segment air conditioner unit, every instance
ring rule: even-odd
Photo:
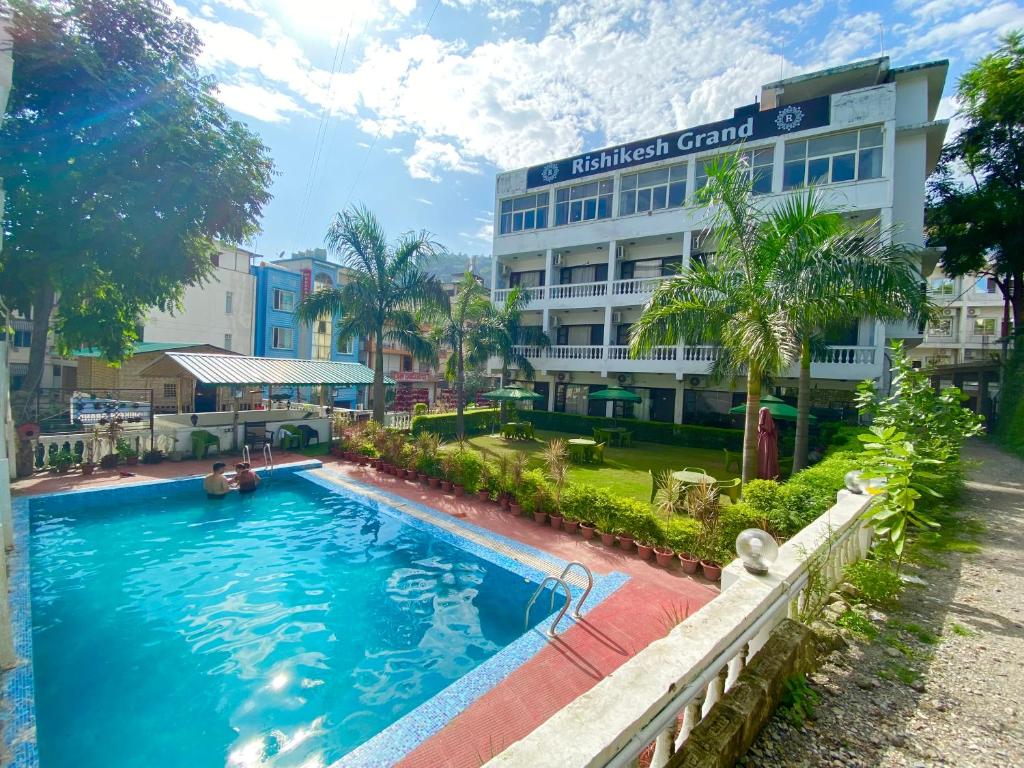
[[[559,253],[555,253],[552,260],[553,266],[560,266],[562,262],[562,255]]]
[[[970,316],[975,316],[977,313],[977,309],[972,307],[967,309],[967,315]]]
[[[699,376],[690,376],[687,383],[691,388],[695,388],[703,386],[704,382],[703,377]]]
[[[559,372],[556,376],[556,380],[561,383],[568,383],[572,381],[572,374],[565,372]]]
[[[942,315],[948,317],[953,316],[954,313],[952,309],[945,309],[943,310],[942,311]]]
[[[627,386],[633,383],[633,375],[623,373],[617,376],[617,381],[620,386]]]
[[[612,324],[618,324],[622,323],[623,319],[622,312],[613,312],[611,315],[611,320]]]
[[[625,254],[625,250],[624,246],[616,246],[616,259],[620,261],[623,260]]]

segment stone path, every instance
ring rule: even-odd
[[[971,469],[960,516],[982,522],[984,529],[974,541],[961,543],[916,573],[928,586],[909,588],[896,611],[872,616],[881,634],[873,643],[853,642],[848,650],[834,653],[809,682],[821,697],[813,718],[797,728],[778,712],[739,765],[794,768],[828,766],[900,767],[961,766],[979,768],[1024,765],[1024,462],[977,441],[966,449],[964,458],[978,463]]]

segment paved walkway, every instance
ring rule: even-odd
[[[933,564],[916,572],[928,585],[907,590],[899,608],[887,616],[874,616],[881,635],[873,644],[857,643],[846,654],[835,653],[811,681],[822,697],[815,719],[795,728],[777,714],[741,764],[792,768],[826,766],[903,767],[958,766],[982,768],[1024,765],[1024,462],[979,441],[968,446],[964,458],[979,463],[968,471],[969,481],[962,503],[962,518],[981,522],[985,528],[975,541],[963,541]]]

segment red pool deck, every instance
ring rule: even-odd
[[[328,456],[320,457],[325,469],[464,520],[566,560],[579,560],[600,576],[615,571],[628,575],[630,580],[576,623],[563,618],[563,632],[534,656],[454,718],[443,729],[418,746],[398,764],[404,768],[477,768],[603,679],[718,593],[717,586],[698,578],[683,575],[676,564],[669,571],[618,549],[605,547],[596,539],[590,541],[501,511],[497,505],[453,496],[365,468],[339,462]],[[169,479],[209,473],[211,460],[161,463],[98,471],[93,476],[39,474],[11,484],[15,496],[122,485],[158,479]],[[274,457],[277,465],[308,460],[304,455],[281,453]],[[134,473],[129,477],[122,476],[121,471]]]

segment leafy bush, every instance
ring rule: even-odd
[[[445,478],[454,484],[464,486],[466,493],[474,493],[480,488],[480,482],[483,472],[483,460],[475,450],[463,449],[448,452],[442,456],[442,464],[445,474]]]
[[[887,563],[876,560],[861,560],[847,565],[844,569],[844,578],[860,592],[866,601],[880,605],[890,604],[896,600],[904,589],[904,584],[896,571]]]
[[[444,414],[431,414],[414,416],[412,420],[411,431],[414,436],[424,432],[430,432],[444,438],[456,438],[456,416],[453,412]],[[488,408],[482,408],[464,414],[465,431],[467,435],[487,433],[498,420],[498,409]]]
[[[414,405],[413,410],[413,416],[422,416],[427,415],[429,409],[426,403],[419,402]]]
[[[662,532],[661,543],[677,552],[685,552],[693,554],[698,549],[703,529],[699,521],[689,517],[674,517],[662,524]]]
[[[764,519],[760,511],[745,500],[737,504],[728,505],[722,508],[719,519],[718,532],[718,546],[720,552],[734,552],[736,539],[741,532],[749,528],[758,528],[774,533],[763,525]]]
[[[815,706],[820,702],[820,694],[811,687],[803,674],[797,674],[786,679],[780,702],[782,715],[793,725],[798,728],[803,726],[805,719],[813,719]]]
[[[521,417],[531,422],[537,429],[580,434],[590,436],[595,427],[623,426],[632,431],[635,440],[663,444],[716,449],[742,450],[742,430],[626,419],[612,419],[605,417],[595,417],[550,411],[537,411],[523,410]]]

